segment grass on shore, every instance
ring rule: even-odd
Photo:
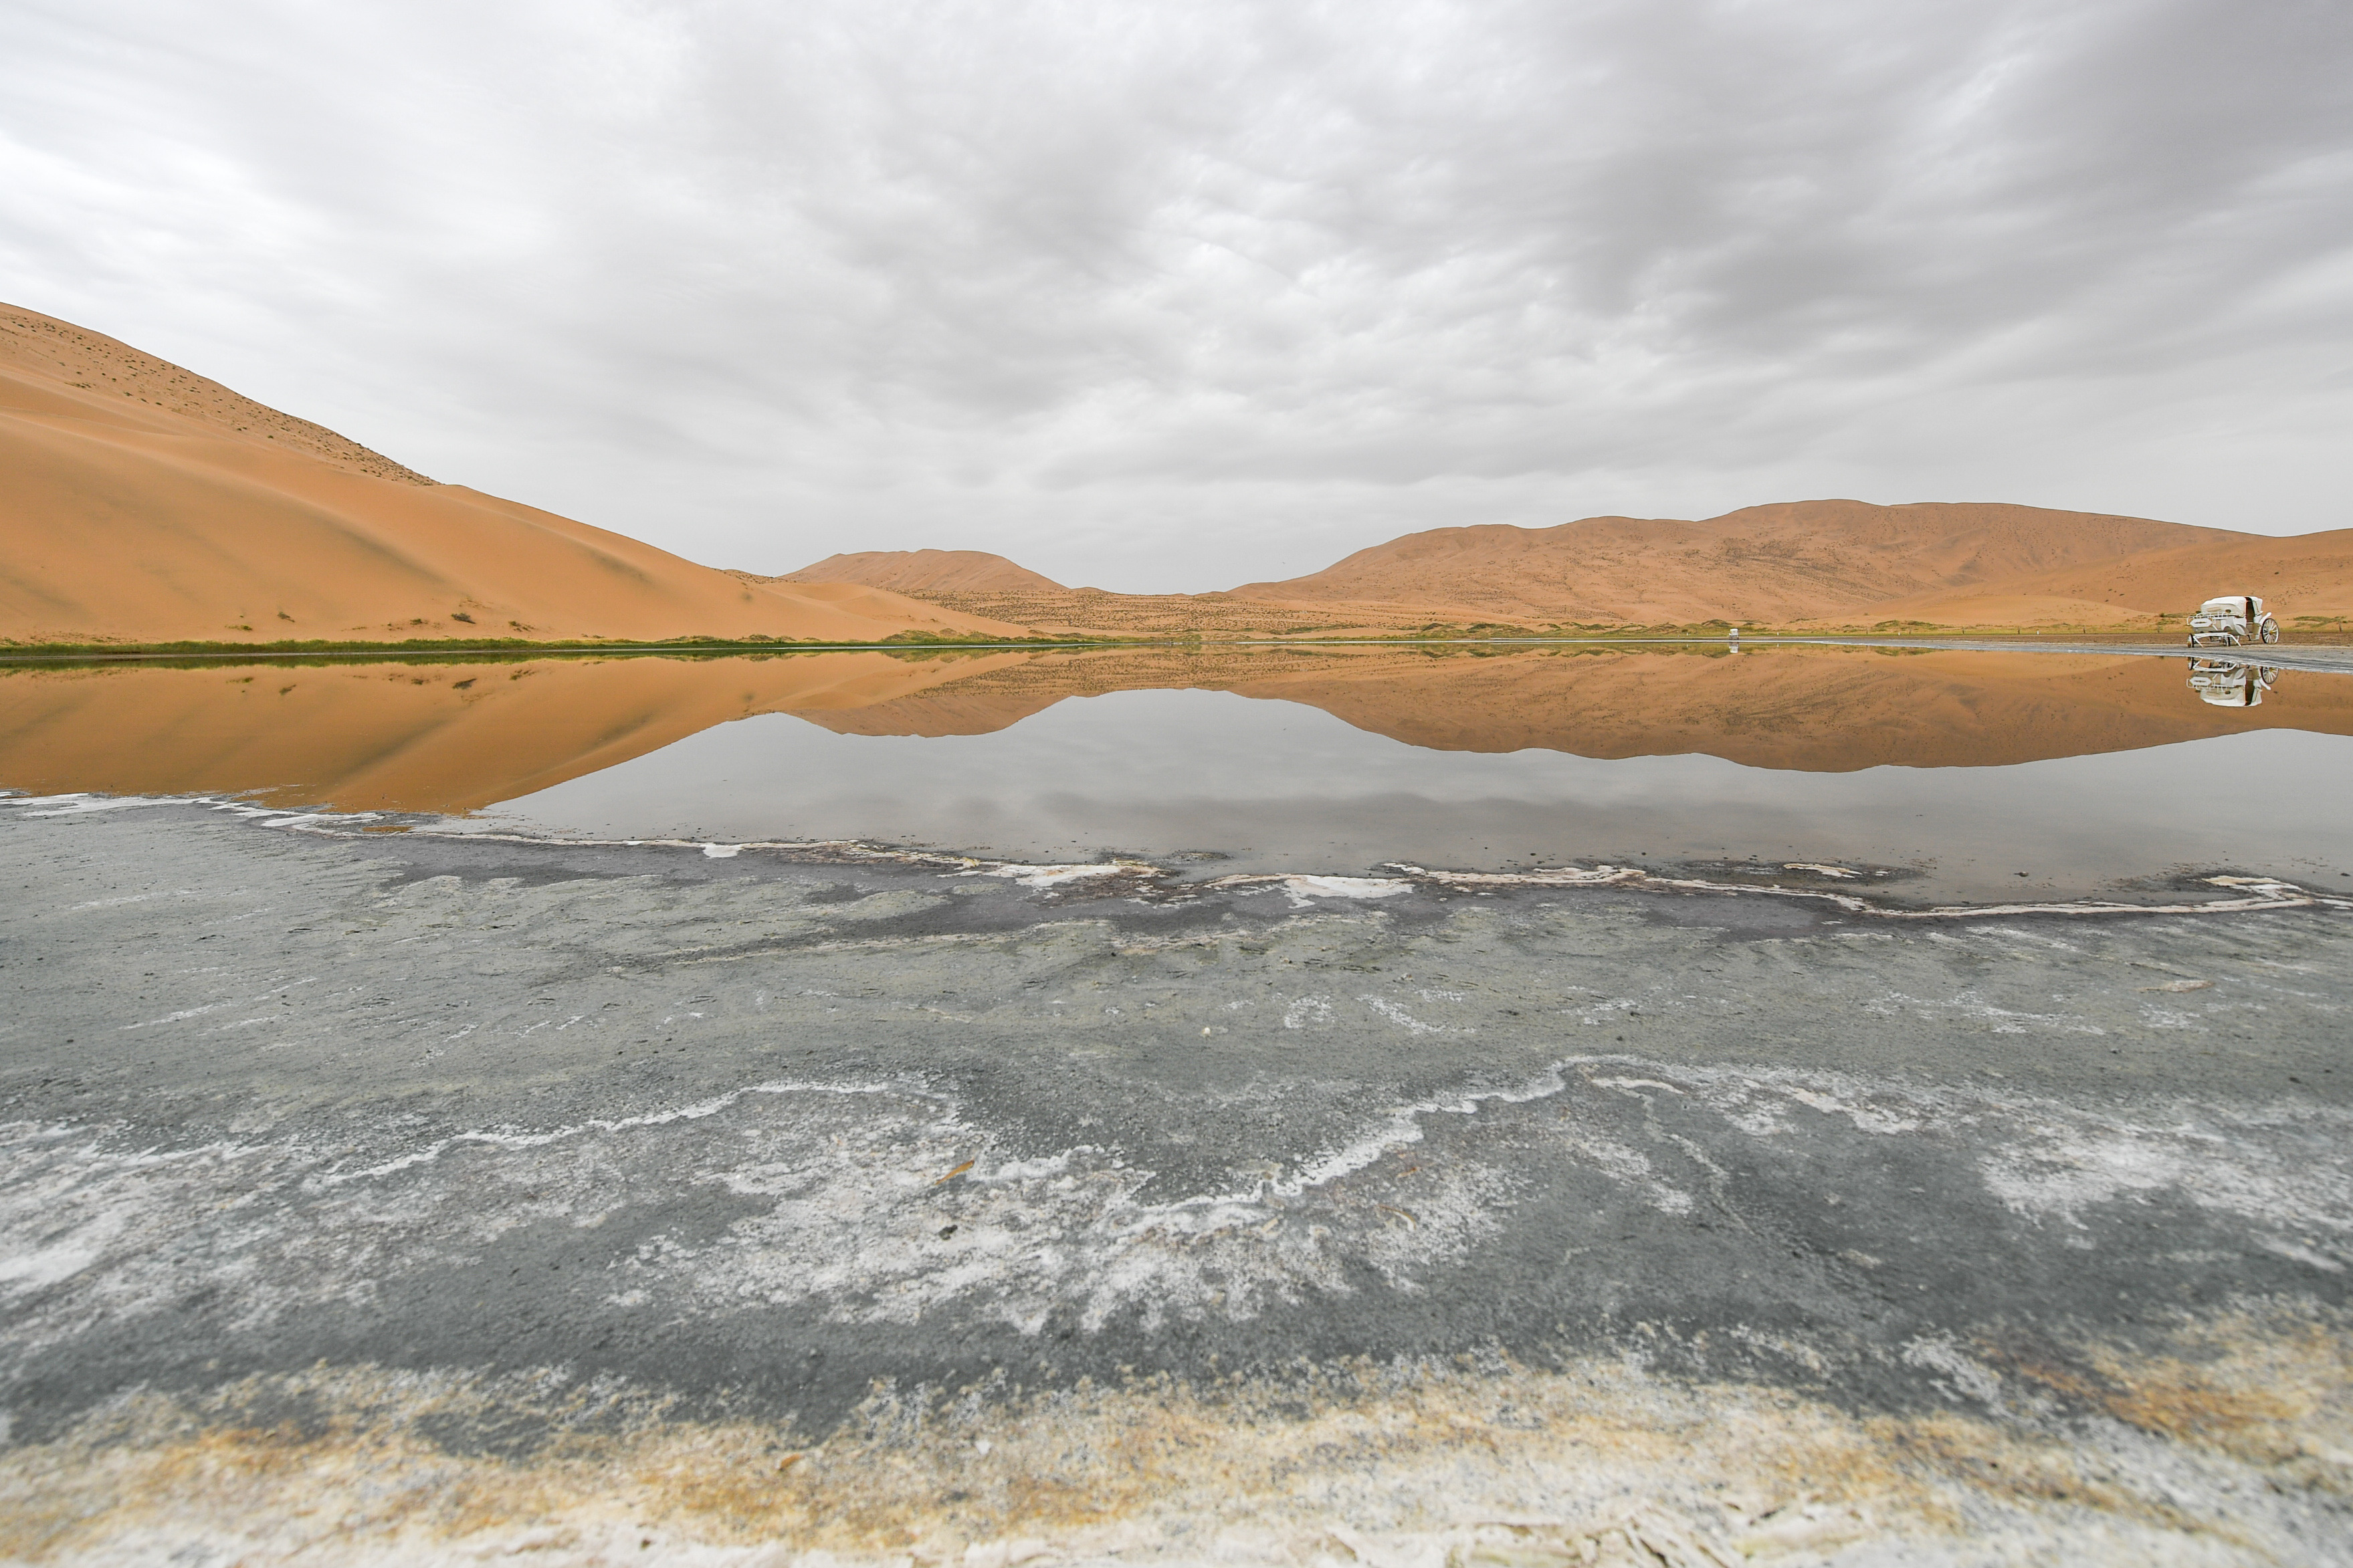
[[[1716,619],[1696,623],[1646,625],[1554,623],[1537,626],[1484,621],[1385,627],[1335,625],[1265,630],[1224,629],[1221,635],[1129,631],[995,639],[907,630],[873,641],[744,637],[684,637],[658,640],[586,639],[543,641],[517,637],[329,640],[45,643],[0,638],[0,663],[43,662],[94,663],[118,660],[210,662],[224,658],[331,659],[377,655],[411,659],[516,659],[554,655],[628,654],[733,656],[871,650],[903,656],[944,655],[994,649],[1050,651],[1115,647],[1174,646],[1198,648],[1239,642],[1390,644],[1402,646],[1531,641],[1730,640],[1734,623]],[[1775,626],[1743,624],[1738,630],[1753,642],[1779,638],[1911,637],[1978,640],[2171,641],[2185,616],[2165,616],[2147,626],[1951,626],[1914,620],[1841,626]],[[2299,616],[2288,630],[2296,643],[2330,644],[2349,641],[2342,617]]]
[[[871,641],[781,638],[758,636],[733,638],[695,636],[656,640],[572,639],[550,642],[523,638],[414,638],[400,640],[332,640],[109,642],[90,643],[26,642],[0,637],[0,659],[341,655],[381,654],[405,656],[480,654],[511,656],[568,653],[689,652],[693,653],[766,653],[874,649],[893,652],[1001,647],[1050,648],[1095,646],[1110,639],[1092,637],[985,638],[911,631]]]

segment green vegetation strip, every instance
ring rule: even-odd
[[[1135,639],[1083,638],[970,639],[909,631],[874,641],[828,641],[818,639],[681,637],[656,642],[607,641],[541,642],[520,638],[414,639],[400,641],[283,641],[248,643],[195,641],[104,644],[20,643],[0,638],[0,661],[143,659],[305,658],[396,656],[402,658],[480,656],[514,658],[563,654],[665,653],[728,654],[873,650],[896,653],[992,649],[1047,649],[1095,647]]]
[[[1435,623],[1393,635],[1345,637],[1278,632],[1204,637],[1199,633],[981,640],[909,631],[874,641],[827,641],[815,639],[683,637],[657,642],[602,641],[540,642],[519,638],[239,643],[189,641],[146,644],[33,644],[0,639],[0,663],[91,666],[131,661],[189,668],[238,661],[311,663],[362,658],[429,662],[509,662],[540,658],[613,656],[756,657],[847,651],[879,651],[902,658],[957,657],[992,651],[1075,651],[1105,647],[1464,647],[1541,645],[1697,644],[1733,647],[1728,623],[1719,621],[1681,626],[1525,627],[1495,623],[1452,626]],[[1747,647],[1773,642],[1880,644],[1892,634],[1915,643],[1999,643],[2149,646],[2153,637],[2171,643],[2166,630],[1925,627],[1915,622],[1867,628],[1742,629]],[[2333,628],[2298,626],[2288,640],[2306,645],[2344,645],[2353,637]]]

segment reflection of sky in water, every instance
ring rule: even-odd
[[[2353,826],[2344,807],[2353,738],[2274,730],[2142,750],[1988,768],[1876,768],[1840,774],[1755,769],[1704,754],[1601,761],[1540,750],[1499,754],[1426,751],[1357,729],[1314,708],[1208,691],[1147,690],[1067,700],[995,734],[938,738],[844,736],[785,715],[724,723],[645,756],[494,808],[480,822],[607,836],[683,835],[723,839],[865,838],[1050,859],[1213,849],[1233,857],[1226,867],[1356,871],[1389,859],[1487,868],[1539,858],[1758,857],[1925,866],[1935,891],[1979,896],[2088,889],[2124,877],[2195,864],[2334,881],[2353,865]]]

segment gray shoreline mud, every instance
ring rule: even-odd
[[[2346,1282],[2353,1254],[2353,909],[2278,881],[2168,892],[2185,911],[1915,910],[1859,896],[1831,872],[1772,896],[1663,875],[1195,879],[870,854],[301,831],[182,801],[37,815],[0,802],[8,1160],[0,1247],[0,1548],[26,1561],[131,1561],[176,1552],[386,1562],[533,1548],[536,1562],[812,1551],[902,1560],[1587,1561],[1609,1545],[1659,1561],[1984,1561],[2061,1550],[2082,1561],[2353,1562],[2353,1390]]]

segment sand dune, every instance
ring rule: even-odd
[[[1878,506],[1848,500],[1757,506],[1703,521],[1599,517],[1543,529],[1482,525],[1424,531],[1358,552],[1318,574],[1208,595],[1126,595],[1010,583],[1022,569],[996,556],[932,551],[838,558],[807,570],[873,580],[958,611],[1045,627],[1127,635],[1388,635],[1435,626],[1498,626],[1529,630],[1727,623],[1757,627],[1863,627],[1907,620],[1936,626],[2159,630],[2159,616],[2179,616],[2213,594],[2254,592],[2276,601],[2290,627],[2353,617],[2353,530],[2279,539],[2122,516],[1976,503]],[[991,565],[966,574],[917,569],[916,557],[966,558]]]
[[[0,641],[244,641],[477,637],[656,638],[692,635],[870,640],[905,631],[1013,636],[1024,629],[857,584],[749,584],[615,533],[459,486],[436,484],[334,433],[280,414],[113,340],[26,310],[0,310]]]
[[[251,400],[221,384],[97,332],[21,309],[0,304],[0,369],[16,375],[55,382],[98,395],[111,410],[121,399],[127,412],[159,410],[312,457],[353,472],[424,486],[435,481],[331,430]]]
[[[781,577],[762,578],[747,574],[734,574],[760,583],[848,583],[882,588],[903,594],[1047,591],[1066,592],[1063,585],[1000,556],[978,551],[923,549],[912,551],[881,551],[839,553]]]
[[[2026,575],[1977,588],[1926,594],[1876,606],[1874,614],[1948,624],[2031,624],[2039,618],[2094,625],[2102,613],[2122,620],[2138,612],[2188,610],[2217,593],[2249,593],[2267,598],[2291,630],[2300,616],[2316,623],[2353,618],[2353,529],[2278,538],[2243,535]]]
[[[0,312],[0,642],[247,641],[519,637],[540,640],[702,636],[871,640],[907,631],[1018,637],[1034,627],[1131,636],[1391,633],[1438,625],[1546,628],[1734,623],[1753,626],[1862,626],[1907,621],[1940,626],[2148,627],[2216,593],[2253,592],[2273,599],[2290,628],[2353,619],[2353,530],[2280,539],[2120,516],[1978,503],[1886,506],[1828,500],[1759,506],[1702,521],[1593,517],[1541,530],[1487,524],[1426,531],[1359,551],[1319,573],[1218,594],[1133,595],[1069,588],[998,555],[975,551],[881,551],[838,554],[780,578],[712,570],[626,537],[416,473],[367,447],[95,332],[23,310]]]
[[[1432,530],[1371,547],[1307,577],[1241,585],[1233,594],[1278,605],[1426,613],[1435,618],[1489,616],[1539,623],[1608,625],[1694,623],[1713,619],[1781,626],[1832,617],[1879,619],[1887,605],[1976,589],[2159,552],[2239,544],[2254,537],[2136,518],[1977,503],[1877,506],[1849,500],[1759,505],[1701,521],[1599,517],[1538,530],[1496,525]],[[2189,606],[2133,605],[2135,610]]]

